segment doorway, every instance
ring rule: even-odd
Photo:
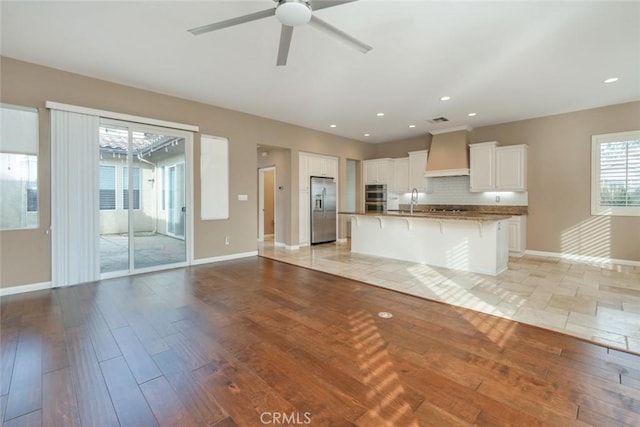
[[[191,134],[171,129],[105,119],[100,123],[100,174],[99,181],[100,215],[100,272],[103,278],[128,274],[132,272],[150,271],[187,264],[188,255],[187,236],[188,223],[187,218],[188,200],[186,146]]]
[[[258,219],[258,241],[274,240],[275,236],[275,229],[276,225],[275,220],[276,204],[275,195],[276,171],[275,167],[258,168],[259,194]]]

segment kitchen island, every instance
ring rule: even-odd
[[[406,212],[400,211],[383,213],[339,212],[351,217],[351,252],[384,257],[483,274],[496,275],[507,269],[508,259],[508,232],[507,221],[510,215],[473,212],[423,212],[410,214]]]

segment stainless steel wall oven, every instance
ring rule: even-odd
[[[365,186],[365,211],[369,213],[383,213],[387,211],[387,188],[386,184],[370,184]]]

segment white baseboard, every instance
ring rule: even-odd
[[[240,253],[226,255],[215,257],[196,259],[192,261],[191,265],[199,265],[219,262],[237,259],[249,257],[256,256],[258,255],[258,251],[252,251],[248,252]]]
[[[616,259],[612,258],[581,255],[555,252],[540,251],[530,250],[526,250],[524,254],[529,255],[556,258],[579,262],[588,263],[613,264],[632,266],[640,266],[640,261]]]
[[[6,296],[21,293],[36,291],[40,290],[49,289],[53,286],[51,282],[43,282],[39,283],[23,285],[14,286],[12,287],[0,288],[0,296]]]
[[[340,244],[342,244],[347,243],[348,239],[346,238],[339,238],[338,240],[337,238],[337,243]]]
[[[274,245],[276,247],[281,247],[286,249],[287,250],[299,250],[301,246],[297,245],[287,245],[286,243],[280,242],[275,242]]]

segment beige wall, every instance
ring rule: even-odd
[[[230,153],[230,219],[222,221],[202,221],[195,214],[194,233],[194,259],[201,259],[256,250],[257,224],[257,144],[264,144],[291,149],[291,176],[287,187],[294,189],[298,179],[298,150],[341,157],[340,177],[346,173],[346,158],[363,159],[370,148],[364,143],[217,107],[112,83],[2,57],[0,61],[0,101],[7,103],[37,108],[40,112],[40,227],[33,230],[0,232],[0,287],[47,282],[51,280],[51,240],[45,232],[50,225],[49,114],[44,107],[46,100],[200,126],[200,132],[229,138]],[[291,217],[287,224],[291,242],[298,242],[298,193],[292,192],[289,208]],[[199,185],[200,150],[199,136],[196,135],[194,146],[194,212],[200,212]],[[249,202],[237,201],[237,194],[248,194]],[[224,246],[224,235],[231,236],[231,245]]]
[[[382,143],[372,144],[372,149],[367,159],[384,158],[398,158],[407,157],[409,151],[418,151],[427,149],[430,144],[432,137],[429,133],[425,136],[422,136]]]
[[[529,207],[527,249],[540,251],[561,252],[581,255],[640,261],[640,217],[624,217],[590,216],[591,175],[591,135],[637,130],[640,129],[640,101],[594,109],[485,127],[475,129],[471,135],[471,143],[497,140],[501,145],[528,144],[528,183]]]
[[[226,137],[230,139],[230,219],[223,221],[201,221],[195,217],[194,258],[200,259],[256,250],[257,222],[257,144],[289,149],[290,173],[285,189],[296,189],[298,180],[298,154],[302,151],[339,157],[340,205],[346,205],[346,161],[385,157],[405,157],[407,152],[427,148],[431,138],[423,137],[372,145],[242,113],[5,58],[0,58],[0,101],[40,109],[39,207],[41,216],[39,229],[0,232],[0,287],[46,282],[51,280],[51,241],[46,231],[50,224],[49,113],[43,106],[47,100],[164,120],[199,125],[202,133]],[[591,217],[590,212],[590,135],[638,129],[640,122],[640,101],[590,110],[479,128],[471,133],[471,142],[496,140],[505,145],[525,143],[529,146],[528,177],[529,189],[528,249],[636,260],[640,260],[640,217]],[[298,191],[290,191],[284,232],[287,245],[298,243]],[[194,212],[200,212],[199,185],[200,145],[196,134],[194,149]],[[248,194],[249,202],[237,201],[237,194]],[[339,237],[345,237],[345,220],[340,223]],[[224,235],[231,235],[231,245],[224,246]]]

